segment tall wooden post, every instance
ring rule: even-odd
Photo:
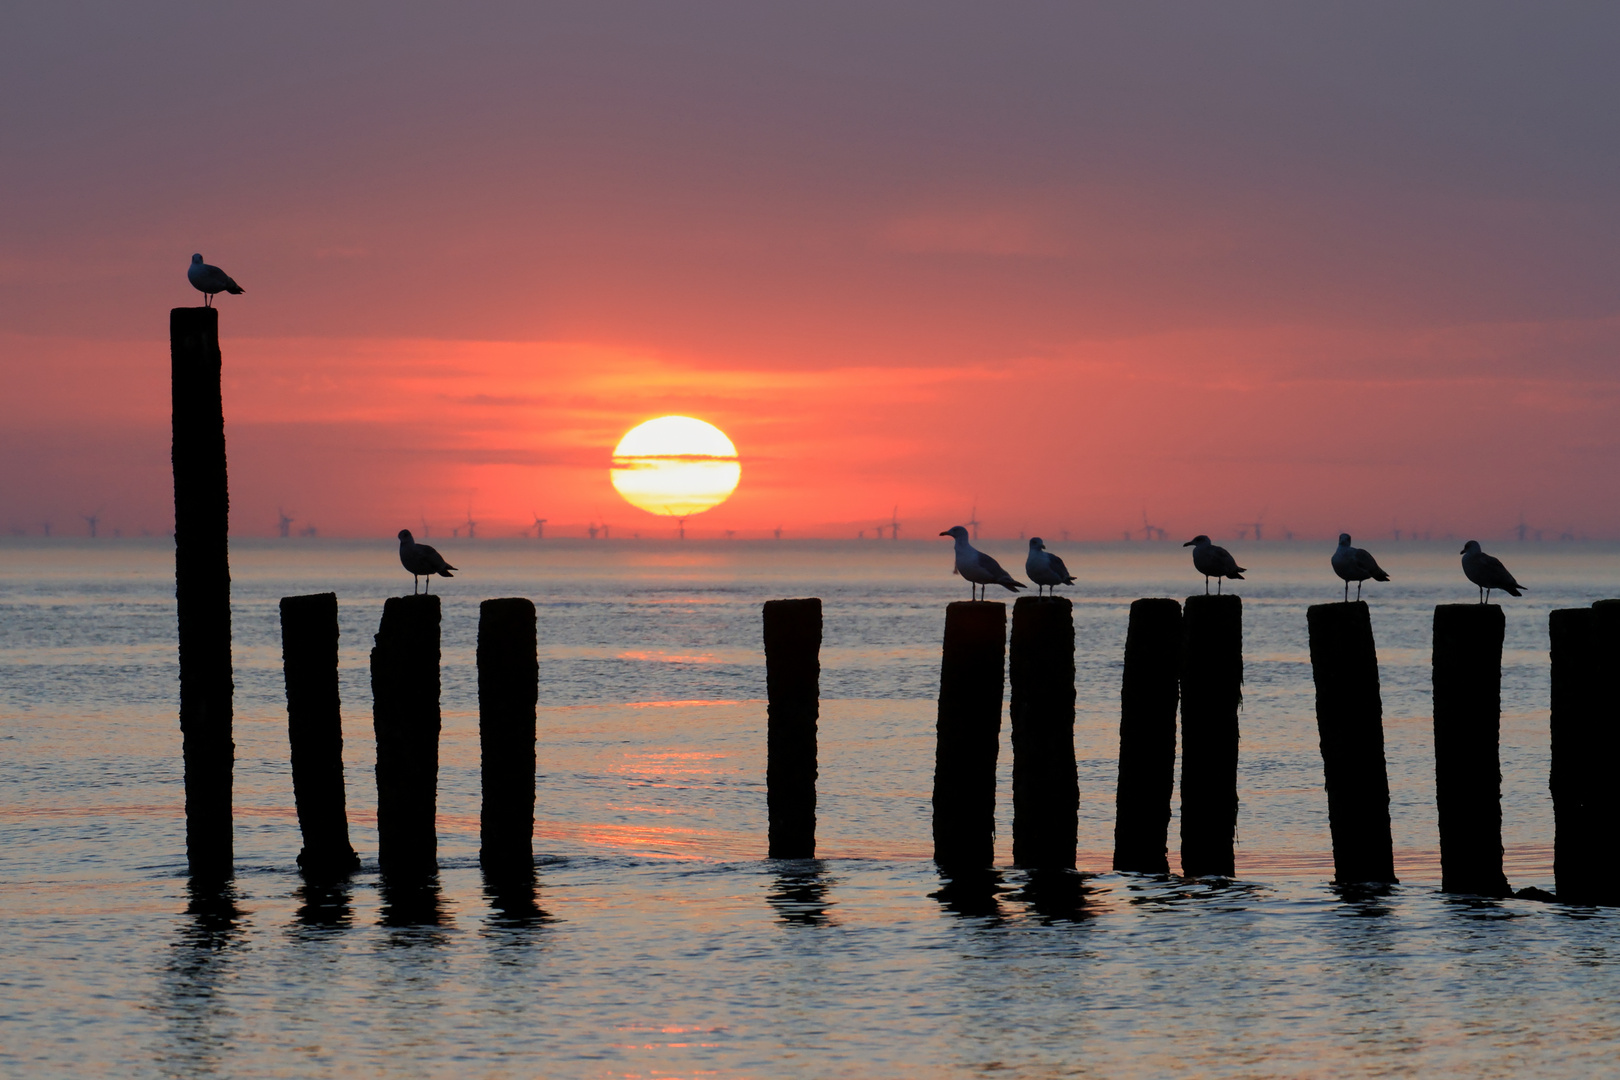
[[[281,598],[280,605],[290,751],[295,802],[304,842],[297,864],[309,875],[326,876],[347,874],[359,865],[350,841],[347,825],[338,667],[339,633],[337,597],[334,592]]]
[[[1074,744],[1075,700],[1075,638],[1072,602],[1066,598],[1023,596],[1015,601],[1010,646],[1010,713],[1013,754],[1013,859],[1021,867],[1035,869],[1071,869],[1075,866],[1079,797]]]
[[[1620,657],[1620,603],[1601,601],[1589,608],[1557,610],[1550,613],[1551,667],[1551,767],[1549,780],[1555,815],[1554,867],[1558,900],[1572,904],[1618,905],[1620,896],[1620,795],[1615,790],[1614,773],[1620,762],[1620,707],[1607,689],[1605,676]]]
[[[767,765],[768,857],[779,859],[806,859],[815,858],[816,830],[816,784],[818,776],[819,654],[823,631],[822,606],[819,598],[768,600],[763,607],[763,633],[767,680]]]
[[[947,606],[937,720],[936,764],[932,803],[935,862],[951,872],[989,868],[994,861],[996,768],[1005,676],[1006,632],[1006,606],[999,602],[954,602]]]
[[[1183,742],[1181,836],[1183,873],[1188,876],[1234,876],[1236,823],[1238,809],[1237,772],[1243,669],[1240,597],[1220,594],[1189,596],[1184,607],[1184,647],[1181,686]]]
[[[232,869],[233,694],[228,536],[229,503],[221,388],[221,363],[217,308],[172,308],[170,317],[172,410],[172,458],[175,500],[176,589],[180,680],[180,717],[184,755],[187,855],[192,875],[228,876]]]
[[[482,789],[480,863],[488,874],[518,877],[534,874],[533,844],[536,764],[536,727],[538,692],[537,617],[534,603],[526,598],[501,598],[481,602],[477,654]]]
[[[1131,603],[1122,674],[1120,738],[1113,869],[1118,872],[1168,874],[1167,837],[1174,783],[1179,672],[1183,633],[1181,604],[1169,598],[1142,598]]]
[[[380,868],[386,874],[409,876],[427,874],[436,871],[436,788],[440,726],[440,597],[423,594],[388,598],[370,659],[377,749],[376,768]]]
[[[1440,837],[1443,891],[1497,897],[1511,895],[1503,868],[1499,750],[1501,661],[1506,622],[1501,606],[1472,603],[1437,606],[1435,610],[1433,656],[1433,694],[1437,805]]]
[[[1313,605],[1306,610],[1320,745],[1323,760],[1337,884],[1395,883],[1378,664],[1368,605],[1362,601]]]

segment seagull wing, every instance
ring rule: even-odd
[[[1503,563],[1494,557],[1481,553],[1480,558],[1484,575],[1490,583],[1486,587],[1499,589],[1517,597],[1525,587],[1516,582],[1512,574],[1507,571]]]
[[[1075,580],[1067,570],[1061,558],[1048,552],[1046,553],[1048,560],[1048,566],[1064,584],[1073,584]]]
[[[1218,571],[1217,575],[1230,579],[1242,580],[1242,573],[1245,569],[1237,565],[1234,559],[1226,549],[1219,547],[1211,547],[1212,560]]]
[[[1007,573],[994,558],[982,552],[978,552],[978,559],[981,572],[987,575],[990,581],[1014,591],[1028,587],[1022,583],[1018,582]]]
[[[1355,549],[1355,563],[1358,569],[1376,581],[1382,582],[1390,580],[1389,575],[1381,569],[1372,555],[1364,549]]]

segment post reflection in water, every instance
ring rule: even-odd
[[[1077,871],[1067,869],[1029,870],[1024,887],[1010,897],[1024,903],[1046,924],[1058,922],[1076,922],[1095,917],[1099,912],[1095,907],[1088,905],[1087,896],[1092,890],[1087,886],[1085,877]]]
[[[451,922],[444,905],[440,882],[437,875],[396,874],[382,876],[379,880],[381,903],[378,923],[384,927],[401,930],[424,931],[420,933],[395,935],[390,943],[402,945],[444,943],[444,934],[435,932]]]
[[[989,919],[995,925],[1005,920],[1005,914],[999,902],[999,895],[1007,889],[999,872],[989,869],[948,871],[941,867],[941,888],[930,895],[948,912],[961,917]]]
[[[228,1026],[234,1018],[221,1001],[221,986],[226,982],[232,962],[245,943],[245,913],[238,907],[236,888],[231,880],[193,878],[187,882],[188,902],[163,977],[169,1024],[166,1043],[159,1052],[169,1075],[201,1075],[220,1071],[231,1048]]]
[[[294,930],[299,936],[312,938],[328,936],[351,927],[353,923],[350,882],[347,878],[327,879],[306,877],[295,891],[299,904],[296,910]]]
[[[483,873],[483,892],[492,912],[489,927],[507,931],[521,931],[541,926],[552,921],[553,917],[538,905],[538,878],[532,870],[527,873],[495,872],[485,869]],[[513,943],[528,939],[523,936],[511,939]]]
[[[813,926],[836,925],[826,910],[836,902],[828,900],[828,888],[837,882],[826,871],[823,862],[818,859],[799,860],[771,860],[775,872],[767,901],[784,924]]]

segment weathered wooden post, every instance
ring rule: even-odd
[[[388,598],[370,659],[377,749],[376,774],[378,797],[379,863],[384,874],[418,875],[436,872],[436,787],[440,725],[440,597],[424,594]]]
[[[291,765],[296,807],[304,842],[297,864],[310,876],[345,875],[357,867],[359,861],[351,845],[347,826],[338,668],[339,627],[337,598],[334,592],[281,598],[280,609]]]
[[[1620,657],[1620,603],[1602,601],[1590,608],[1557,610],[1550,613],[1551,666],[1551,757],[1550,786],[1556,821],[1554,865],[1558,900],[1570,904],[1620,905],[1620,860],[1615,859],[1620,841],[1620,799],[1614,791],[1613,772],[1620,759],[1620,707],[1604,691],[1604,676]]]
[[[1243,670],[1240,597],[1219,594],[1190,596],[1185,602],[1181,694],[1183,754],[1181,788],[1181,854],[1183,875],[1234,877],[1238,799],[1236,786]]]
[[[170,315],[172,414],[172,459],[175,501],[176,590],[188,864],[193,875],[228,876],[232,869],[233,694],[228,533],[229,502],[221,388],[221,365],[217,308],[172,308]]]
[[[1142,598],[1131,603],[1122,677],[1120,739],[1113,869],[1118,872],[1168,874],[1167,839],[1174,782],[1179,670],[1182,646],[1182,615],[1180,602],[1166,598]]]
[[[1075,691],[1075,638],[1072,602],[1066,598],[1024,596],[1015,601],[1010,646],[1010,714],[1013,755],[1013,861],[1021,867],[1036,869],[1071,869],[1075,866],[1078,825],[1078,786],[1074,745]]]
[[[1328,799],[1336,884],[1397,883],[1394,868],[1378,664],[1368,605],[1362,601],[1313,605],[1307,609],[1308,636],[1315,688],[1318,730]]]
[[[1443,891],[1505,898],[1511,893],[1503,871],[1499,752],[1501,660],[1506,622],[1500,605],[1456,604],[1435,607],[1433,658],[1433,694],[1437,805],[1440,835]]]
[[[536,727],[538,692],[537,615],[533,602],[525,598],[488,599],[481,603],[476,657],[477,661],[482,784],[480,864],[488,874],[512,877],[534,874],[533,842],[536,764]]]
[[[946,870],[969,870],[990,867],[994,861],[996,767],[1005,676],[1006,608],[1001,602],[953,602],[947,607],[937,720],[936,765],[932,800],[935,861]]]
[[[816,857],[816,785],[818,777],[819,653],[823,632],[822,607],[820,598],[768,600],[763,607],[763,632],[767,687],[767,766],[768,858],[780,859],[808,859]]]

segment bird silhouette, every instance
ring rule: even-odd
[[[1217,579],[1217,594],[1221,593],[1221,580],[1226,578],[1241,580],[1245,568],[1238,566],[1232,556],[1226,549],[1213,545],[1207,535],[1200,534],[1182,546],[1193,547],[1192,557],[1195,569],[1205,576],[1206,592],[1207,596],[1209,579],[1213,577]]]
[[[1478,541],[1470,539],[1461,552],[1461,564],[1465,576],[1480,589],[1482,603],[1489,603],[1490,591],[1499,590],[1515,597],[1519,597],[1524,586],[1517,582],[1501,561],[1483,552]]]
[[[415,542],[409,530],[402,530],[397,534],[400,542],[399,556],[403,567],[413,575],[413,596],[417,590],[417,578],[427,577],[426,591],[430,592],[431,576],[453,577],[452,570],[459,569],[447,563],[435,548]]]
[[[1034,537],[1029,540],[1029,550],[1026,560],[1026,574],[1037,584],[1038,592],[1042,586],[1051,587],[1074,584],[1075,580],[1069,573],[1061,558],[1045,550],[1044,541],[1038,537]]]
[[[1361,583],[1368,579],[1383,582],[1390,580],[1389,575],[1381,569],[1371,554],[1366,550],[1352,547],[1350,533],[1340,533],[1337,549],[1331,557],[1332,568],[1345,582],[1345,601],[1349,601],[1348,592],[1349,584],[1354,581],[1357,585],[1357,599],[1360,599]]]
[[[982,599],[982,588],[990,584],[997,584],[1011,591],[1027,588],[1025,584],[1015,580],[992,557],[973,548],[969,542],[967,529],[959,525],[942,532],[938,535],[952,537],[954,541],[955,557],[953,572],[970,581],[970,592],[976,586],[980,587],[979,595],[975,595],[973,599]]]
[[[205,307],[210,306],[215,295],[222,292],[238,296],[246,291],[219,267],[204,263],[202,254],[193,254],[187,273],[189,282],[197,289],[205,294]]]

